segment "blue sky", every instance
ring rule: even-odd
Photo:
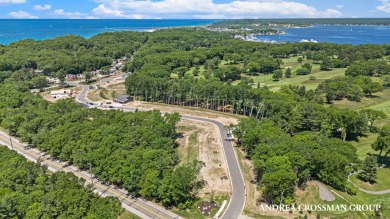
[[[390,0],[234,0],[132,0],[21,0],[0,0],[0,18],[68,18],[73,19],[77,18],[88,19],[110,18],[114,19],[121,18],[136,19],[193,18],[213,19],[246,18],[293,18],[308,17],[312,18],[333,17],[390,17]]]

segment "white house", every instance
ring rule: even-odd
[[[62,90],[57,90],[51,91],[51,96],[54,98],[59,98],[68,97],[72,95],[72,94],[71,90],[67,90],[61,89]]]

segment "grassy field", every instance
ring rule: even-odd
[[[278,91],[282,86],[291,85],[306,86],[307,89],[314,89],[320,84],[327,79],[330,79],[339,76],[344,76],[346,68],[336,69],[332,69],[328,71],[324,71],[320,70],[320,65],[309,62],[298,63],[297,57],[292,57],[287,59],[283,59],[283,63],[285,63],[281,66],[283,70],[288,67],[292,68],[292,78],[282,78],[278,81],[273,81],[272,74],[261,74],[254,76],[250,76],[254,81],[255,86],[259,83],[263,86],[267,86],[273,91]],[[296,75],[296,70],[305,63],[309,63],[312,64],[312,73],[308,75]],[[314,80],[309,80],[313,75],[316,79]],[[240,81],[236,81],[234,83],[236,84]]]
[[[364,160],[367,154],[369,153],[373,154],[377,154],[379,152],[374,151],[371,147],[371,145],[376,139],[378,135],[373,133],[370,133],[363,137],[359,137],[358,141],[349,142],[357,149],[357,153],[359,157],[359,159]]]
[[[366,109],[366,108],[383,111],[389,116],[389,118],[381,121],[376,121],[375,126],[380,128],[386,125],[390,125],[390,93],[390,89],[385,89],[384,91],[376,94],[376,97],[372,98],[366,98],[368,97],[363,98],[361,102],[348,101],[348,100],[335,101],[333,104],[340,108],[346,108],[356,110]],[[356,148],[360,159],[364,159],[367,153],[378,153],[371,149],[371,144],[375,141],[378,135],[374,133],[366,133],[366,136],[358,138],[358,141],[351,142]]]
[[[382,111],[388,115],[389,117],[390,115],[390,100],[387,100],[387,101],[368,107],[371,109]],[[390,99],[390,89],[387,89],[386,91],[387,95],[386,97]]]
[[[318,85],[327,79],[330,79],[335,77],[344,75],[345,69],[333,69],[329,71],[319,71],[319,66],[315,65],[313,67],[313,73],[309,75],[296,75],[294,71],[293,72],[292,78],[283,78],[278,81],[272,81],[272,74],[261,74],[257,76],[253,76],[254,83],[256,84],[260,83],[263,86],[267,86],[273,91],[279,91],[282,86],[291,85],[306,86],[307,89],[316,89]],[[314,80],[310,79],[313,75],[316,79]]]
[[[120,219],[142,219],[136,215],[135,215],[130,212],[126,210],[127,211],[125,211],[117,218]]]
[[[364,205],[365,204],[380,205],[384,206],[383,214],[384,218],[390,218],[390,194],[382,195],[372,195],[368,194],[358,191],[356,195],[352,196],[340,191],[338,191],[328,186],[327,186],[330,191],[335,195],[336,199],[332,202],[325,202],[319,199],[318,192],[318,188],[309,185],[302,194],[298,195],[296,200],[298,204],[323,204],[334,205],[345,204],[349,205],[356,204]],[[315,215],[320,214],[321,218],[373,218],[375,213],[370,211],[364,212],[355,212],[350,211],[346,212],[311,212]],[[389,175],[390,171],[389,169],[382,169],[380,173],[382,181],[378,181],[379,189],[385,188],[390,189],[387,187],[390,183]]]
[[[388,168],[379,168],[378,171],[378,177],[376,183],[372,184],[361,181],[356,174],[350,177],[351,181],[361,188],[371,191],[381,191],[390,189],[390,169]]]
[[[352,196],[342,192],[338,191],[336,191],[339,195],[349,202],[353,204],[378,204],[383,206],[383,217],[381,218],[390,218],[390,194],[382,195],[373,195],[367,194],[359,191],[358,190],[357,195]],[[374,213],[372,212],[367,212],[365,216],[362,218],[374,218]],[[351,218],[355,218],[353,217],[348,217]]]
[[[347,200],[346,200],[339,196],[335,195],[335,200],[331,202],[324,201],[320,199],[318,193],[319,195],[318,187],[314,184],[309,183],[308,187],[303,191],[299,192],[298,190],[297,198],[296,201],[298,205],[323,205],[321,204],[330,205],[348,205],[351,203]],[[321,218],[364,218],[364,215],[361,213],[345,211],[335,211],[333,212],[302,212],[304,216],[304,214],[311,215],[309,214],[316,215],[320,215]],[[332,190],[332,188],[328,187],[329,190]]]
[[[295,75],[295,72],[302,64],[297,63],[297,57],[282,60],[284,63],[283,68],[290,67],[294,70],[292,78],[284,78],[279,81],[272,81],[272,74],[261,74],[253,77],[255,84],[260,83],[267,86],[273,91],[279,90],[282,86],[289,85],[306,86],[307,89],[314,89],[325,80],[340,76],[344,76],[346,69],[333,69],[329,71],[321,71],[319,65],[313,64],[312,74],[304,76]],[[382,92],[376,94],[375,98],[363,98],[361,102],[354,102],[346,100],[339,101],[335,101],[334,105],[341,108],[346,108],[355,110],[359,110],[367,108],[384,111],[390,118],[390,89],[387,89]],[[336,200],[326,204],[344,204],[348,203],[357,204],[383,204],[387,206],[384,212],[384,218],[390,218],[390,194],[384,195],[371,195],[360,192],[354,197],[340,191],[336,191],[339,196],[336,196]],[[357,184],[363,188],[374,191],[390,189],[390,169],[380,169],[378,173],[378,182],[373,185],[366,185],[354,176]],[[374,133],[366,133],[366,136],[360,138],[355,142],[350,142],[356,147],[359,158],[364,159],[368,153],[379,153],[372,150],[371,145],[376,139],[378,135]],[[297,195],[297,204],[323,204],[324,202],[318,198],[318,187],[309,186],[302,194]],[[320,212],[321,217],[334,218],[367,218],[374,215],[372,212],[363,213],[349,212],[336,212],[328,213]],[[259,215],[251,209],[246,209],[246,214],[262,218],[272,218]],[[382,127],[385,125],[390,125],[390,119],[376,122],[375,126]],[[317,214],[313,211],[310,217],[308,212],[302,212],[302,218],[306,213],[310,218]],[[373,81],[380,82],[381,78],[372,78]],[[310,80],[310,76],[314,76],[316,80]],[[284,218],[290,218],[288,216]]]
[[[390,116],[390,89],[386,89],[382,92],[378,93],[376,93],[374,97],[365,97],[359,102],[350,101],[346,100],[336,101],[332,104],[340,108],[346,108],[356,110],[368,108],[378,110],[380,110],[384,112],[389,116]]]

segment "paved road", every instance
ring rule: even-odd
[[[334,201],[335,199],[335,197],[332,192],[327,189],[323,184],[317,181],[314,181],[314,183],[318,186],[319,190],[319,195],[322,200],[330,202],[330,201]]]
[[[348,179],[348,181],[352,183],[352,184],[358,188],[358,190],[368,194],[379,195],[388,194],[390,193],[390,189],[386,190],[378,191],[371,191],[363,189],[359,187],[350,180],[350,176],[355,175],[353,174],[357,174],[357,172],[356,172],[352,174],[349,174]]]
[[[231,182],[232,186],[232,193],[230,201],[226,211],[221,218],[224,219],[237,219],[241,214],[245,206],[246,194],[245,184],[238,161],[232,144],[230,140],[229,140],[227,136],[227,132],[225,126],[221,123],[212,119],[196,117],[183,115],[183,118],[207,122],[212,123],[218,126],[222,141],[224,152],[228,167]]]
[[[186,115],[182,115],[183,118],[207,122],[212,123],[218,126],[220,133],[221,137],[226,160],[228,166],[229,174],[232,186],[232,192],[230,201],[227,208],[221,219],[237,219],[241,214],[243,210],[245,205],[246,195],[246,191],[245,184],[237,158],[231,141],[227,140],[227,132],[225,126],[221,123],[217,121],[207,118],[195,117]],[[89,90],[89,86],[83,85],[78,85],[83,88],[77,99],[77,101],[84,103],[88,102],[86,96]],[[119,106],[112,106],[116,109],[120,109],[132,111],[138,110],[139,111],[148,111],[141,108],[135,108]]]
[[[5,133],[0,131],[0,143],[5,145],[14,150],[28,159],[37,162],[39,158],[43,160],[42,164],[47,165],[49,170],[54,172],[58,171],[71,172],[77,176],[86,180],[86,184],[93,184],[95,191],[99,194],[103,196],[110,196],[117,197],[121,202],[123,207],[139,217],[147,219],[170,219],[181,218],[173,213],[159,206],[150,202],[144,201],[140,199],[135,199],[127,196],[127,191],[117,188],[111,185],[106,185],[100,182],[89,173],[84,171],[80,171],[76,166],[66,165],[66,163],[54,160],[49,156],[44,154],[36,149],[28,149],[27,145],[20,143],[18,139],[12,138],[12,148],[11,145],[10,136]]]

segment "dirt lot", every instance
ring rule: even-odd
[[[126,104],[126,106],[140,108],[155,110],[159,110],[162,112],[175,112],[179,113],[183,115],[189,115],[194,116],[211,118],[220,122],[226,125],[235,124],[237,124],[239,119],[241,116],[232,114],[214,111],[206,109],[190,107],[178,106],[170,105],[155,103],[143,102],[139,101],[136,101]]]
[[[96,90],[90,90],[87,95],[87,98],[95,102],[96,102],[115,99],[118,95],[127,93],[126,92],[125,87],[123,82],[122,81],[124,80],[118,80],[118,82],[112,82],[103,84],[102,83],[100,88]],[[109,77],[113,79],[118,77],[118,75],[115,76],[117,77]]]
[[[62,99],[66,99],[73,98],[69,96],[65,96],[61,98],[53,98],[50,93],[50,91],[46,91],[39,94],[43,97],[41,98],[43,98],[48,101],[52,103],[54,103]],[[70,89],[72,90],[74,96],[77,96],[80,90],[79,88],[74,88]]]
[[[144,102],[140,101],[136,101],[125,105],[126,106],[153,110],[156,109],[162,112],[177,112],[183,115],[189,115],[193,116],[206,117],[214,119],[226,125],[234,124],[238,124],[238,119],[242,117],[242,116],[226,113],[214,111],[206,109],[190,107],[179,106],[156,103]],[[88,98],[94,101],[99,101],[108,100],[114,99],[117,95],[126,93],[124,82],[120,80],[115,81],[111,81],[110,83],[101,84],[101,88],[98,90],[93,90],[88,93]],[[112,79],[119,77],[117,76],[111,76]]]
[[[199,196],[205,198],[209,198],[212,193],[215,195],[223,195],[230,194],[230,181],[228,177],[227,166],[221,143],[221,140],[216,126],[209,123],[185,119],[182,119],[178,125],[178,131],[182,133],[184,136],[177,141],[180,145],[179,152],[183,162],[191,161],[193,159],[197,159],[204,162],[205,164],[200,173],[200,180],[205,180],[206,184],[204,188],[200,191]]]
[[[104,86],[102,86],[108,89],[109,90],[115,90],[126,91],[125,84],[122,82],[120,83],[107,84]]]

